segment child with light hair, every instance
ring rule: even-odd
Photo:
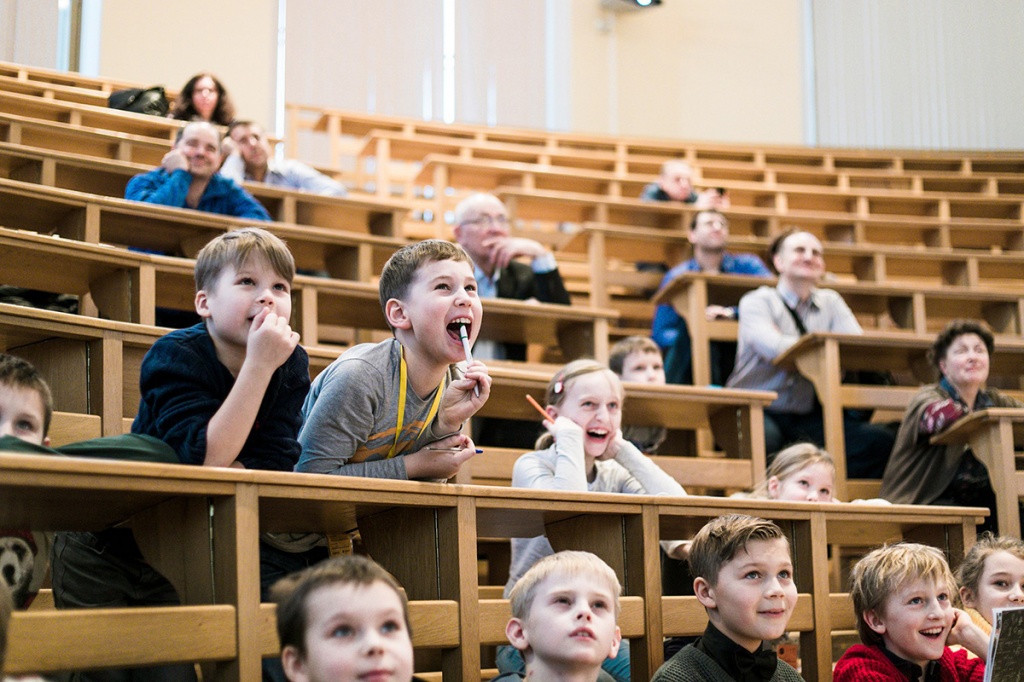
[[[525,663],[525,677],[535,682],[563,679],[586,680],[593,681],[598,679],[603,661],[617,654],[621,640],[620,630],[616,623],[620,610],[619,595],[622,588],[614,571],[596,555],[580,551],[563,551],[548,556],[535,563],[513,587],[510,596],[512,616],[506,627],[506,634],[511,644],[522,653]],[[507,673],[501,679],[518,678],[518,673]]]
[[[824,450],[813,443],[806,442],[792,445],[780,451],[775,457],[766,472],[764,480],[758,483],[746,497],[757,499],[769,499],[785,501],[836,502],[833,496],[835,473],[835,465],[830,455]]]
[[[877,548],[858,561],[851,574],[851,595],[857,620],[857,627],[862,643],[850,647],[836,664],[833,679],[837,682],[852,682],[865,679],[909,681],[919,679],[949,681],[983,681],[989,638],[966,613],[954,607],[955,582],[944,555],[937,548],[915,543],[900,543]],[[949,645],[964,647],[953,651]]]
[[[957,572],[957,581],[960,586],[959,593],[964,609],[984,632],[991,634],[994,608],[1024,607],[1024,543],[1020,539],[1008,536],[995,536],[990,533],[984,533],[967,553]]]

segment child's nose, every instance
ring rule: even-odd
[[[1020,603],[1024,602],[1024,590],[1019,583],[1013,586],[1010,593],[1009,598],[1012,601]]]

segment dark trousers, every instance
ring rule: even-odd
[[[56,534],[52,558],[53,590],[55,603],[58,608],[108,608],[146,606],[172,606],[180,604],[179,597],[170,582],[145,561],[130,530],[114,529],[98,532],[64,532]],[[83,682],[190,682],[197,680],[193,664],[174,664],[141,668],[75,672],[71,680]],[[261,601],[269,601],[270,587],[279,579],[328,557],[327,549],[321,546],[302,553],[291,553],[280,550],[260,542]],[[264,679],[276,682],[287,682],[278,657],[263,660]]]
[[[130,530],[117,529],[97,533],[85,532],[62,532],[55,535],[52,559],[52,580],[55,603],[58,608],[112,608],[142,606],[171,606],[181,604],[172,585],[144,560]],[[140,668],[82,671],[73,673],[70,679],[80,682],[191,682],[197,679],[193,664],[172,664]]]
[[[667,384],[693,385],[692,350],[692,341],[684,318],[675,343],[664,351],[664,364]],[[737,348],[736,342],[722,341],[711,341],[710,346],[710,380],[712,385],[724,386],[734,367]]]

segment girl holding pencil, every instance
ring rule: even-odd
[[[514,487],[570,491],[584,491],[685,496],[682,486],[622,437],[621,418],[624,390],[618,377],[603,364],[585,359],[571,362],[558,371],[549,383],[544,408],[536,404],[548,433],[541,436],[536,445],[537,450],[520,456],[514,467],[512,481]],[[506,598],[520,577],[539,559],[554,552],[545,536],[530,538],[512,538],[510,577],[505,589]],[[604,669],[621,682],[629,680],[629,652],[625,639],[616,658],[605,661]],[[523,672],[524,668],[519,652],[511,647],[499,647],[497,662],[500,672]],[[686,554],[684,542],[662,542],[667,553],[680,558]]]

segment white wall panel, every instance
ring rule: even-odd
[[[813,0],[814,55],[817,131],[817,143],[824,146],[943,148],[1024,148],[1024,118],[1019,113],[1024,105],[1024,4],[1017,0],[993,0],[977,3],[947,0]]]

